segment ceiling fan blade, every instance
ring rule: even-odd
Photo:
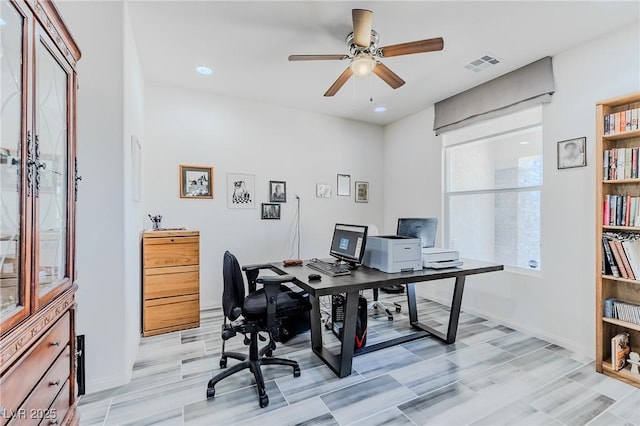
[[[288,58],[289,61],[306,61],[327,60],[342,60],[350,58],[348,55],[340,54],[324,54],[322,55],[290,55]]]
[[[345,70],[332,85],[324,94],[325,97],[330,97],[335,95],[349,79],[353,75],[353,71],[349,68],[346,68]]]
[[[380,49],[381,57],[389,57],[436,51],[441,51],[444,47],[444,42],[443,38],[434,38],[419,41],[404,43],[383,47]]]
[[[398,88],[405,84],[405,81],[392,71],[386,66],[382,62],[377,62],[376,66],[373,68],[373,72],[383,80],[390,86],[394,89]]]
[[[354,42],[357,46],[367,48],[370,46],[371,40],[371,36],[373,13],[372,11],[363,9],[353,9],[352,14],[354,38]]]

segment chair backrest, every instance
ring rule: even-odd
[[[236,319],[240,316],[245,296],[245,288],[240,266],[235,256],[228,251],[224,253],[223,268],[223,292],[222,303],[225,316],[232,321]]]

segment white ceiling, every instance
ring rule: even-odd
[[[356,2],[346,1],[269,2],[169,1],[130,2],[131,19],[145,78],[160,83],[379,124],[386,124],[421,110],[435,102],[520,67],[548,55],[553,55],[640,19],[640,2],[592,1],[587,2],[379,1]],[[351,8],[367,8],[374,11],[374,29],[380,34],[380,46],[441,36],[445,39],[445,51],[384,59],[385,63],[408,83],[394,91],[374,75],[350,80],[334,98],[326,98],[322,95],[349,63],[345,61],[302,62],[292,63],[287,61],[288,54],[348,53],[344,38],[351,30]],[[503,60],[499,65],[476,74],[463,68],[465,64],[487,53],[495,55]],[[205,64],[215,71],[210,77],[197,74],[194,68]],[[388,110],[377,114],[372,109],[381,104]]]

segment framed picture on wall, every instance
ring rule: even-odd
[[[261,220],[280,220],[281,216],[281,205],[277,203],[262,203],[261,208]]]
[[[344,174],[337,174],[337,196],[351,196],[350,186],[351,184],[350,175]]]
[[[557,151],[558,165],[558,169],[566,169],[580,167],[584,167],[587,165],[586,156],[586,137],[572,139],[558,142]]]
[[[355,202],[360,203],[368,203],[369,199],[369,182],[355,181]]]
[[[227,178],[227,186],[228,208],[237,209],[251,209],[255,208],[255,175],[249,174],[228,173]]]
[[[183,198],[209,199],[213,199],[213,167],[180,165],[180,197]]]
[[[331,185],[327,184],[318,183],[317,185],[316,183],[316,196],[319,198],[331,198],[332,188],[331,190]]]
[[[287,199],[286,194],[286,181],[269,181],[269,192],[270,196],[269,198],[271,203],[285,203]]]

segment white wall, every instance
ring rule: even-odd
[[[219,306],[222,292],[222,257],[225,250],[233,252],[243,264],[268,261],[277,261],[297,256],[292,246],[295,226],[295,194],[301,198],[301,258],[327,257],[334,224],[339,222],[383,225],[383,129],[378,126],[202,93],[168,88],[148,82],[145,88],[144,213],[162,214],[164,227],[187,227],[201,232],[201,308]],[[214,166],[214,200],[179,199],[179,164]],[[228,172],[256,174],[257,209],[249,210],[227,209],[227,176]],[[282,220],[260,220],[260,203],[268,201],[268,180],[283,180],[287,182],[288,202],[282,206]],[[370,202],[366,204],[354,203],[353,188],[355,180],[370,182]],[[352,196],[339,198],[335,194],[337,173],[351,174]],[[332,199],[318,199],[315,195],[315,183],[332,184],[333,194]]]
[[[86,384],[88,393],[128,383],[139,337],[139,233],[143,223],[134,216],[139,216],[140,207],[130,200],[130,133],[142,134],[142,78],[130,29],[124,19],[125,10],[122,2],[100,1],[87,2],[65,1],[57,4],[83,54],[78,66],[79,83],[78,98],[78,152],[79,172],[84,179],[80,182],[77,215],[77,264],[79,289],[77,294],[78,312],[75,331],[86,336]]]
[[[132,137],[136,137],[142,149],[144,149],[144,81],[139,57],[131,26],[129,14],[129,3],[124,3],[123,61],[123,157],[124,172],[123,189],[124,223],[123,235],[124,241],[123,261],[124,265],[124,297],[123,301],[124,315],[123,323],[125,340],[125,360],[130,368],[134,363],[140,337],[141,322],[140,318],[141,300],[140,280],[141,272],[141,259],[140,238],[143,228],[143,208],[142,199],[133,200],[133,177],[135,165],[132,158]]]
[[[543,141],[544,181],[542,200],[542,275],[536,276],[505,272],[469,278],[462,308],[496,319],[588,355],[594,356],[595,286],[595,241],[594,226],[596,201],[594,188],[595,176],[595,107],[596,101],[640,90],[640,53],[639,28],[636,24],[556,55],[553,60],[556,89],[552,103],[543,108]],[[439,216],[441,195],[441,141],[432,131],[433,108],[388,126],[385,133],[385,221],[388,232],[394,225],[396,216],[419,214]],[[587,168],[556,170],[556,141],[587,136]],[[449,292],[434,286],[421,288],[423,294],[448,303]],[[404,182],[418,182],[419,193],[430,198],[412,200],[403,186]],[[407,157],[409,152],[419,153],[424,160],[419,170],[417,161]]]

